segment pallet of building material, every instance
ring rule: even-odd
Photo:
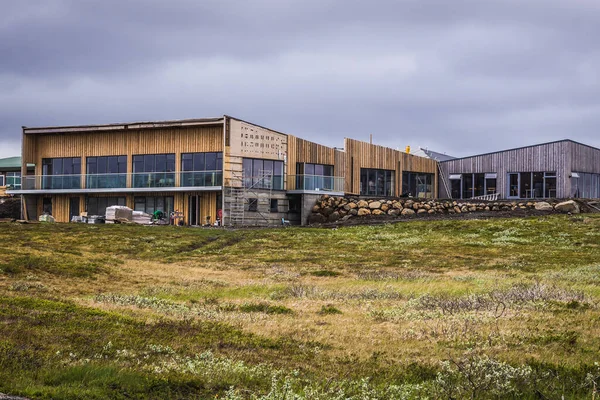
[[[149,214],[139,211],[133,211],[132,215],[132,219],[133,223],[145,225],[150,225],[152,222],[152,216]]]
[[[39,220],[41,222],[47,222],[54,223],[55,221],[54,217],[48,214],[42,214],[44,215],[40,215]]]
[[[111,206],[106,208],[106,220],[117,221],[132,221],[133,217],[132,212],[134,211],[128,207],[122,206]]]

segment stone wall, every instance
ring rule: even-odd
[[[446,200],[432,200],[407,198],[393,199],[368,199],[353,197],[337,197],[324,195],[314,204],[309,220],[309,224],[333,222],[355,218],[374,216],[401,217],[410,217],[422,215],[443,214],[456,214],[482,212],[509,212],[519,210],[524,210],[548,212],[564,212],[579,213],[579,208],[577,203],[571,200],[561,202],[556,200],[506,201],[496,201],[486,202],[482,201]]]

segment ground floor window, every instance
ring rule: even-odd
[[[521,198],[525,199],[532,198],[547,198],[556,197],[557,186],[556,185],[556,172],[520,172],[518,173],[508,173],[508,198]]]
[[[152,214],[156,211],[161,211],[168,217],[170,213],[174,211],[174,196],[136,196],[134,199],[134,210],[144,212],[148,214]]]
[[[361,168],[360,177],[360,195],[379,196],[394,196],[394,171],[389,170]]]
[[[405,196],[423,198],[433,198],[434,194],[434,174],[410,172],[406,171],[402,173],[402,195]]]
[[[450,182],[451,197],[455,199],[469,199],[485,195],[491,195],[497,193],[497,173],[470,173],[468,174],[450,174],[449,178]]]
[[[600,198],[600,174],[585,173],[577,172],[573,172],[571,176],[572,184],[572,197],[581,198]]]
[[[106,208],[112,206],[126,206],[126,197],[88,197],[86,207],[88,216],[94,215],[105,216],[106,214]]]
[[[5,177],[4,175],[0,175],[0,187],[6,186],[5,185]]]

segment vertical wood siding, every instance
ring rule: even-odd
[[[334,176],[343,176],[346,169],[346,152],[295,137],[296,136],[288,135],[287,146],[287,151],[288,155],[287,162],[287,175],[296,175],[296,169],[297,163],[311,163],[329,165],[334,165]],[[288,191],[294,183],[288,181]]]
[[[447,161],[439,163],[447,181],[450,174],[476,173],[497,173],[497,186],[501,198],[506,198],[508,186],[508,173],[515,172],[557,172],[557,197],[566,197],[570,191],[570,180],[569,176],[572,163],[571,141],[566,141],[557,142],[504,151]],[[449,197],[443,185],[439,185],[441,197]]]
[[[405,153],[401,151],[352,139],[345,138],[345,150],[347,157],[345,173],[345,187],[347,193],[358,195],[360,190],[360,168],[366,168],[383,169],[395,171],[395,196],[400,195],[402,184],[402,172],[406,171],[427,173],[431,173],[435,175],[434,182],[434,196],[437,197],[437,184],[438,173],[437,162],[434,160]]]

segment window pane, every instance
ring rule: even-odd
[[[314,174],[319,176],[323,176],[324,172],[324,170],[323,165],[319,164],[316,164],[315,166],[315,170]]]
[[[274,175],[282,176],[283,174],[283,162],[281,161],[274,161]]]
[[[523,198],[530,198],[532,194],[531,185],[532,174],[530,172],[520,173],[520,197]]]
[[[112,157],[108,157],[108,172],[111,173],[117,173],[119,172],[118,157],[116,156],[110,156]]]
[[[156,155],[155,158],[155,172],[165,172],[167,169],[167,165],[166,155],[162,154],[160,155]]]
[[[474,190],[475,194],[475,196],[480,196],[484,195],[485,174],[475,174],[475,183],[474,181],[475,186]]]
[[[221,171],[223,168],[223,156],[222,152],[218,152],[217,155],[217,163],[216,170]]]
[[[63,159],[59,158],[55,158],[57,159],[53,159],[52,166],[52,174],[55,175],[61,175],[64,173],[63,164]]]
[[[194,153],[193,158],[193,171],[202,171],[206,170],[205,161],[205,154],[203,153]]]
[[[174,172],[175,170],[175,155],[173,154],[167,154],[166,157],[166,172]]]
[[[305,164],[305,174],[310,175],[314,175],[315,173],[315,165],[313,164],[307,164],[309,163]]]
[[[473,197],[473,178],[472,174],[463,174],[463,199],[469,199]]]
[[[153,155],[144,155],[143,164],[143,172],[154,172],[155,170],[155,156]]]
[[[206,153],[205,157],[206,167],[205,167],[207,171],[213,171],[217,169],[216,160],[216,153]]]
[[[252,161],[253,160],[244,158],[243,161],[243,178],[244,182],[243,183],[244,187],[250,187],[252,184]]]

